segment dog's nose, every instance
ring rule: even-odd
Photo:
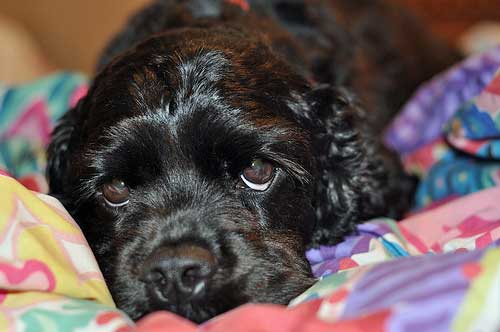
[[[146,282],[149,290],[154,299],[162,303],[169,303],[174,304],[185,299],[189,299],[202,295],[205,290],[214,271],[216,261],[214,255],[208,250],[199,246],[191,245],[182,245],[170,247],[162,247],[158,249],[145,260],[143,267],[143,278]]]

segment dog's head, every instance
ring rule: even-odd
[[[356,124],[360,114],[347,94],[340,89],[325,87],[313,89],[262,42],[236,29],[213,28],[208,30],[186,29],[156,36],[140,44],[114,60],[96,78],[86,97],[63,118],[54,132],[49,152],[49,176],[51,191],[61,199],[80,225],[93,249],[118,306],[136,319],[153,310],[168,309],[199,322],[244,302],[262,302],[285,303],[312,284],[313,279],[304,252],[308,244],[341,236],[353,227],[354,221],[372,214],[385,213],[383,201],[387,198],[387,176],[380,158],[373,153],[375,143],[365,141]]]

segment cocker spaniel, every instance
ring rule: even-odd
[[[198,323],[245,302],[265,302],[285,304],[315,282],[304,253],[307,247],[338,242],[360,222],[376,216],[399,217],[409,207],[415,180],[404,173],[397,158],[380,144],[381,130],[417,85],[456,59],[454,51],[434,41],[414,18],[397,5],[378,0],[270,1],[163,0],[154,2],[131,19],[123,31],[107,46],[87,96],[65,115],[55,129],[49,149],[48,175],[51,193],[60,199],[81,227],[94,252],[117,305],[135,320],[154,310],[169,309]]]

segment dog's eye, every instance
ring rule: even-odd
[[[273,179],[275,171],[273,164],[266,160],[260,158],[252,160],[251,166],[244,169],[240,177],[244,184],[250,188],[255,190],[262,191],[266,190],[270,185]]]
[[[127,186],[124,181],[117,179],[113,179],[112,181],[103,185],[102,189],[102,193],[105,201],[109,206],[114,207],[120,207],[126,205],[129,201],[129,196],[130,192]]]

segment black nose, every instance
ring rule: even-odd
[[[143,267],[143,280],[147,282],[147,287],[153,299],[162,303],[176,304],[185,300],[191,299],[202,295],[208,286],[210,278],[214,271],[216,261],[214,255],[208,250],[199,246],[191,245],[179,245],[181,246],[162,247],[158,249],[145,260]]]

